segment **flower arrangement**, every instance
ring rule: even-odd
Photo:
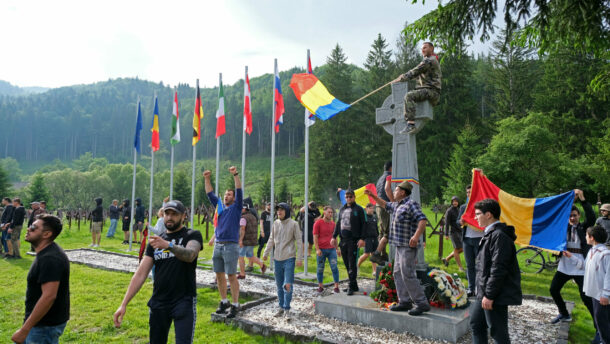
[[[435,291],[430,300],[430,305],[440,308],[464,308],[468,305],[468,301],[466,289],[461,280],[456,274],[452,276],[448,273],[442,270],[434,268],[429,271],[428,276],[435,282],[433,283]]]
[[[388,308],[392,305],[398,302],[398,297],[394,280],[393,271],[393,265],[394,261],[387,264],[382,270],[379,275],[377,286],[376,290],[370,294],[371,298],[379,304],[380,308]]]

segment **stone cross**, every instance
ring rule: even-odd
[[[406,82],[392,84],[392,94],[386,98],[382,106],[376,109],[376,124],[383,126],[384,130],[393,137],[392,150],[392,176],[396,178],[412,177],[418,179],[418,171],[416,145],[416,133],[420,131],[428,120],[433,119],[432,105],[427,101],[416,103],[416,129],[410,133],[404,134],[400,134],[407,124],[404,118],[404,97],[408,90],[408,86]],[[418,251],[418,259],[417,270],[425,270],[427,267],[423,251],[423,246]],[[419,185],[412,183],[413,187],[411,197],[412,199],[421,204]],[[391,189],[393,189],[398,185],[394,182]]]

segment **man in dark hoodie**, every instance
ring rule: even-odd
[[[345,193],[346,204],[342,206],[340,210],[331,242],[331,246],[336,247],[336,239],[340,234],[341,238],[339,246],[348,275],[349,279],[349,287],[345,290],[349,296],[353,295],[359,288],[357,282],[357,260],[358,248],[365,247],[366,217],[364,209],[356,203],[354,191],[349,188]]]
[[[508,305],[522,305],[522,294],[520,282],[520,272],[514,242],[516,238],[515,228],[499,221],[501,210],[499,203],[492,199],[485,199],[474,204],[475,217],[480,227],[485,228],[485,233],[480,242],[479,252],[476,261],[476,300],[472,305],[470,311],[471,316],[470,323],[474,343],[488,343],[488,328],[495,343],[510,343],[508,324]]]
[[[103,213],[102,198],[97,197],[99,198],[95,198],[96,206],[92,213],[92,223],[91,227],[92,243],[88,246],[93,247],[99,247],[100,242],[103,223]]]
[[[141,233],[143,229],[143,225],[145,218],[145,208],[142,204],[141,198],[136,198],[135,201],[135,205],[136,205],[135,209],[134,224],[134,236],[135,242],[139,244],[141,239]]]
[[[6,259],[21,259],[20,250],[20,236],[22,229],[23,223],[25,219],[26,213],[25,209],[22,204],[20,198],[13,198],[13,205],[14,209],[11,222],[9,226],[8,233],[10,236],[10,243],[9,250],[12,246],[12,256],[7,256]]]
[[[2,247],[4,251],[2,256],[7,256],[13,254],[9,251],[8,244],[8,228],[10,224],[12,217],[14,208],[12,204],[12,200],[8,197],[4,197],[1,204],[5,207],[0,220],[0,231],[2,232],[1,237],[1,241]]]
[[[126,200],[123,200],[122,204],[119,208],[122,213],[122,230],[124,233],[124,239],[122,243],[123,244],[128,244],[129,242],[129,232],[131,217],[131,213],[130,202],[128,199],[124,199]]]

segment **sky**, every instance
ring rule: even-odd
[[[223,83],[232,84],[244,77],[244,67],[248,65],[250,78],[273,72],[274,58],[278,59],[278,70],[285,70],[295,66],[305,66],[307,49],[311,50],[313,67],[324,64],[327,56],[337,43],[342,47],[350,63],[362,66],[373,41],[379,33],[394,47],[405,22],[413,22],[436,7],[437,1],[413,4],[408,0],[223,0],[205,1],[178,0],[170,1],[111,0],[99,1],[75,0],[1,0],[0,5],[0,79],[21,87],[30,86],[57,87],[92,83],[120,77],[135,77],[174,86],[178,83],[194,84],[198,78],[202,87],[213,87],[218,84],[219,72],[223,74]],[[484,46],[477,44],[472,49],[485,50]]]

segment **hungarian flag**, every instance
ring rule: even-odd
[[[216,115],[217,120],[216,133],[216,139],[225,134],[226,130],[225,119],[224,93],[223,89],[222,80],[220,81],[219,92],[219,106]]]
[[[311,125],[315,124],[315,117],[306,107],[305,114],[305,125],[308,127],[313,126]],[[313,74],[310,57],[308,55],[308,59],[307,64],[308,64],[307,69],[307,73],[309,74]]]
[[[244,131],[249,135],[253,132],[252,124],[252,114],[251,110],[250,91],[250,84],[248,75],[246,74],[244,86]]]
[[[275,105],[275,132],[278,133],[279,131],[279,125],[283,124],[284,105],[280,79],[279,74],[276,68],[275,75],[274,89]]]
[[[135,131],[134,142],[134,147],[138,153],[140,153],[141,143],[140,137],[140,133],[143,127],[142,120],[141,105],[139,100],[138,99],[138,103],[137,118]]]
[[[196,96],[194,113],[193,120],[193,131],[192,146],[196,145],[199,141],[201,137],[201,120],[203,119],[204,115],[202,107],[202,104],[200,96],[199,82],[197,79],[197,89]]]
[[[159,116],[158,101],[156,95],[155,97],[155,101],[152,121],[151,128],[152,135],[151,142],[152,151],[154,152],[158,151],[160,146],[159,137]]]
[[[172,118],[172,135],[170,139],[172,145],[174,145],[180,142],[180,135],[179,118],[178,99],[177,92],[176,90],[174,97],[173,107]]]

